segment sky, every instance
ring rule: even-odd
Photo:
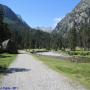
[[[27,22],[27,24],[31,26],[32,27],[55,27],[56,24],[70,12],[71,12],[76,5],[81,1],[79,0],[0,0],[0,4],[2,4],[6,5],[13,10],[16,14],[21,16],[23,20]]]

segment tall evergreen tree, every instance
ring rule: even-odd
[[[77,45],[77,36],[75,27],[73,28],[69,31],[68,38],[69,42],[69,46],[71,49],[71,50],[75,51],[75,49]]]

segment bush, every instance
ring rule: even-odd
[[[85,56],[90,55],[90,51],[68,51],[67,53],[70,55],[80,55]]]

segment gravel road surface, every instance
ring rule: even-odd
[[[11,65],[8,70],[7,73],[1,81],[2,85],[1,83],[0,90],[86,90],[83,86],[79,85],[74,82],[70,80],[66,77],[62,75],[61,75],[49,68],[40,61],[33,57],[33,56],[23,52],[23,54],[19,54],[16,59]],[[5,89],[5,88],[9,88],[10,89]]]

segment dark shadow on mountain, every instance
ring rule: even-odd
[[[30,71],[30,69],[22,68],[9,68],[1,67],[0,65],[0,74],[7,75],[5,74],[10,74],[18,72],[26,72]]]

